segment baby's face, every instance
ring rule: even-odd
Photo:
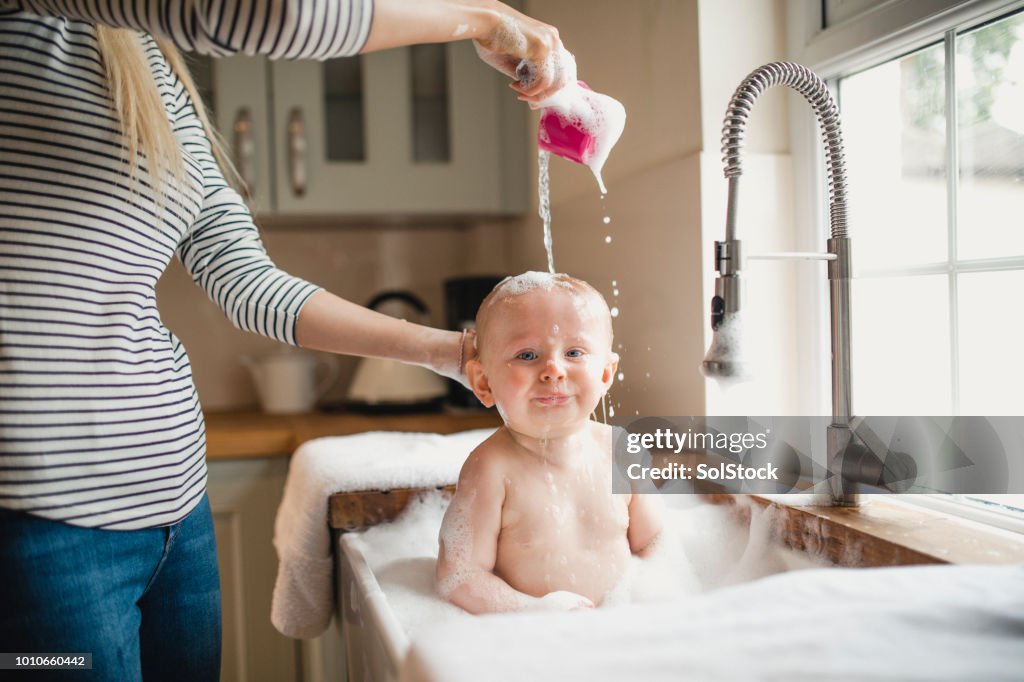
[[[532,437],[547,438],[565,435],[581,429],[612,382],[618,358],[611,350],[610,324],[607,309],[593,294],[581,293],[557,286],[549,290],[535,290],[509,298],[495,300],[484,336],[474,389],[484,405],[496,404],[509,428]]]

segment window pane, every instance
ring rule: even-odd
[[[1024,255],[1024,230],[1020,229],[1020,216],[1024,208],[1024,12],[957,37],[957,82],[960,172],[958,236],[958,256],[963,259]]]
[[[960,413],[971,415],[1024,415],[1024,393],[1020,390],[1024,379],[1024,320],[1012,300],[1017,300],[1024,289],[1024,270],[962,274],[958,284],[959,306]]]
[[[854,412],[860,415],[946,415],[952,412],[950,369],[948,287],[946,275],[891,278],[854,279],[852,293],[852,379]]]
[[[945,261],[948,257],[945,143],[944,56],[941,44],[839,81],[843,127],[848,165],[850,232],[854,247],[853,265],[858,270],[887,266]]]

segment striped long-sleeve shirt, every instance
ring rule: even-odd
[[[0,506],[82,526],[127,529],[162,526],[181,520],[198,502],[206,486],[204,424],[185,349],[163,324],[156,307],[155,284],[176,253],[194,279],[238,327],[293,344],[298,312],[317,287],[278,270],[267,256],[244,202],[225,182],[188,95],[149,34],[166,38],[182,49],[209,54],[260,53],[276,57],[323,58],[356,54],[367,40],[372,16],[372,0],[0,0]],[[137,29],[184,161],[187,178],[158,201],[143,163],[134,185],[126,177],[122,150],[127,146],[116,121],[95,36],[95,23]]]

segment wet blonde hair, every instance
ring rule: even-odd
[[[143,48],[141,35],[136,31],[97,25],[96,30],[97,45],[105,67],[110,94],[127,146],[128,177],[134,183],[138,178],[138,162],[140,154],[146,158],[158,200],[167,195],[168,183],[184,181],[185,175],[184,162]],[[168,41],[157,39],[156,43],[168,64],[188,93],[211,146],[213,154],[227,181],[238,189],[242,185],[221,140],[211,125],[204,105],[183,58],[175,46]]]
[[[563,273],[526,272],[519,275],[507,277],[496,285],[479,306],[476,318],[476,347],[479,353],[483,349],[489,323],[497,303],[510,300],[527,293],[538,290],[550,291],[560,289],[579,295],[587,297],[596,302],[603,313],[602,318],[607,321],[607,328],[609,336],[609,348],[613,339],[613,328],[610,310],[604,297],[598,290],[585,281]]]

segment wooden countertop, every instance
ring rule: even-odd
[[[335,435],[346,435],[379,430],[389,431],[450,433],[479,428],[496,427],[501,424],[500,417],[493,411],[454,413],[443,412],[396,415],[376,415],[314,412],[296,415],[270,415],[255,411],[236,412],[206,412],[207,460],[289,456],[302,442],[316,438]]]

